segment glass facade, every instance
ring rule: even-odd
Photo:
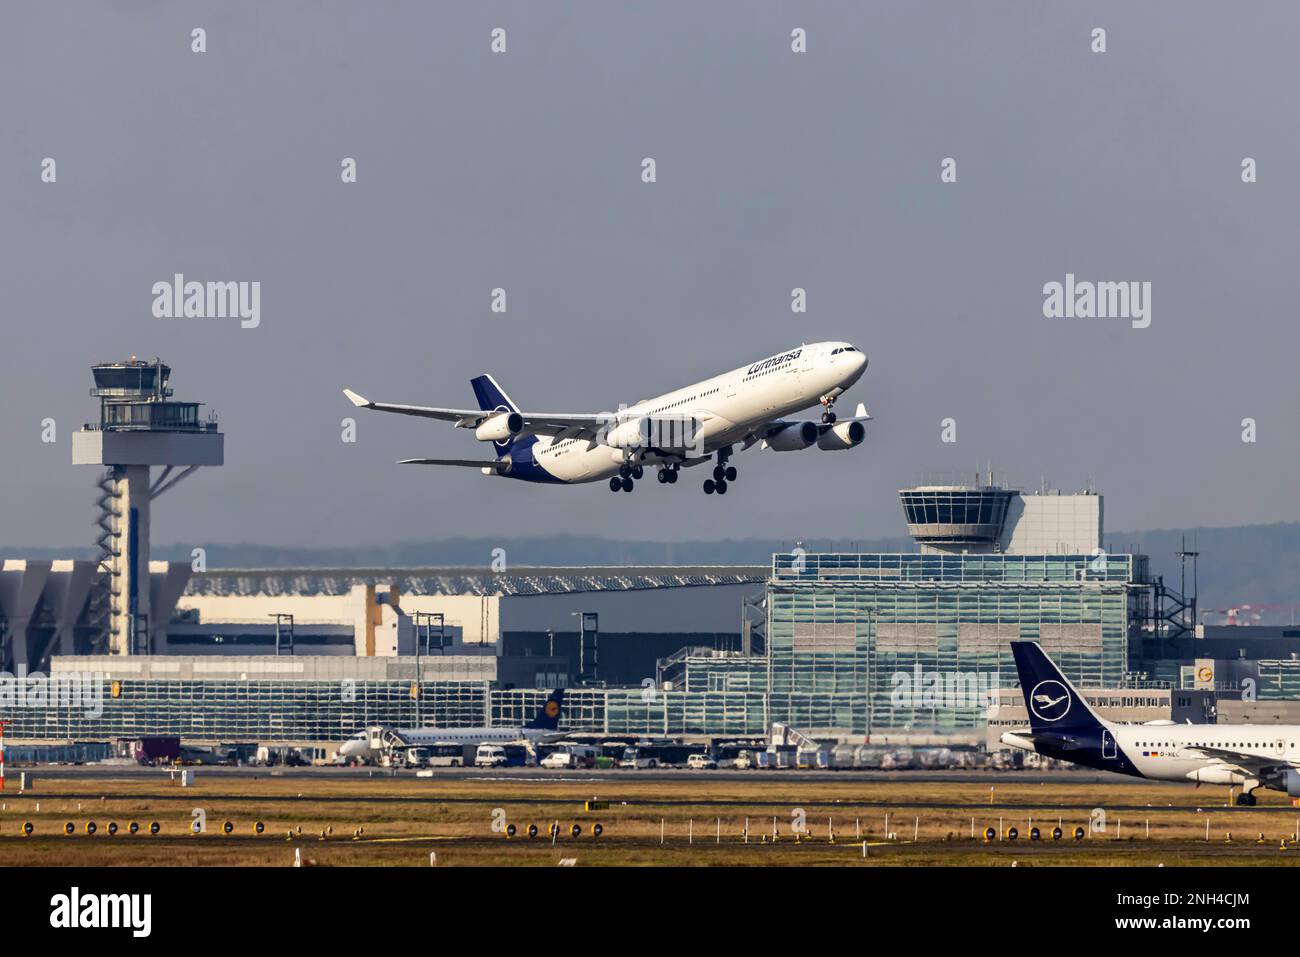
[[[429,724],[451,727],[480,726],[486,723],[488,694],[486,682],[424,682],[418,702],[409,681],[324,682],[293,680],[179,680],[143,679],[103,682],[101,703],[92,707],[83,701],[56,707],[5,706],[0,711],[10,723],[7,733],[13,739],[105,740],[155,735],[177,735],[189,740],[232,741],[337,741],[370,724],[402,725]]]
[[[1300,700],[1300,660],[1288,659],[1259,660],[1259,682],[1258,695],[1261,700]]]
[[[1131,555],[1084,556],[977,554],[792,554],[775,555],[768,595],[768,660],[772,718],[807,731],[830,731],[857,736],[890,731],[946,733],[983,728],[988,691],[1017,681],[1008,642],[1014,639],[1038,640],[1071,680],[1083,687],[1119,686],[1126,677],[1129,635],[1147,608],[1144,557]]]
[[[673,688],[569,689],[561,722],[562,730],[614,735],[763,735],[778,720],[806,733],[855,739],[888,731],[944,735],[983,729],[989,690],[1016,684],[1009,640],[1038,640],[1074,682],[1083,688],[1118,687],[1125,683],[1131,634],[1151,614],[1145,557],[1133,555],[881,554],[796,554],[775,554],[768,583],[765,655],[749,657],[725,653],[689,655]],[[0,705],[12,739],[101,740],[150,734],[177,734],[194,741],[332,742],[368,725],[519,726],[532,719],[547,698],[544,689],[494,690],[487,681],[428,681],[416,700],[412,681],[177,680],[122,679],[116,697],[105,690],[102,715],[90,715],[84,707],[37,709]],[[1300,696],[1300,666],[1291,661],[1261,663],[1261,696]]]

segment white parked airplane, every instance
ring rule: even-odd
[[[506,743],[522,741],[544,743],[561,739],[567,733],[557,730],[563,706],[564,689],[555,689],[538,711],[534,719],[521,727],[420,728],[396,729],[380,726],[365,729],[351,736],[340,745],[337,754],[340,759],[368,758],[391,746],[412,747],[439,744],[477,745],[488,743]]]
[[[1011,643],[1031,728],[1003,733],[1001,743],[1090,767],[1150,779],[1241,786],[1237,803],[1248,807],[1257,804],[1253,792],[1262,786],[1300,798],[1300,725],[1178,725],[1168,720],[1136,725],[1123,725],[1102,721],[1035,642],[1015,641]]]
[[[803,345],[612,413],[541,413],[521,411],[488,374],[470,380],[480,407],[476,410],[423,407],[372,402],[350,390],[343,391],[355,406],[446,421],[474,430],[477,439],[493,443],[498,458],[492,461],[422,458],[403,460],[403,464],[426,464],[481,468],[483,473],[536,482],[570,484],[608,480],[610,490],[630,492],[646,467],[657,467],[660,484],[676,483],[679,468],[717,459],[711,478],[703,482],[706,494],[724,494],[737,471],[729,462],[736,444],[744,450],[755,444],[778,451],[797,451],[814,445],[823,450],[851,449],[863,441],[868,413],[860,403],[853,418],[837,419],[832,409],[837,398],[860,378],[869,362],[864,354],[847,342],[823,342]],[[821,405],[820,422],[783,417]]]

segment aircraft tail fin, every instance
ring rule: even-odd
[[[479,404],[480,409],[486,411],[509,411],[518,412],[518,408],[490,374],[482,374],[470,380],[476,398]]]
[[[530,729],[553,730],[557,729],[562,712],[565,689],[557,688],[550,693],[547,700],[539,710],[533,720],[527,723],[525,727]]]
[[[480,409],[484,411],[498,411],[519,412],[518,408],[490,374],[485,373],[471,379],[470,382]],[[495,441],[492,444],[499,460],[509,453],[517,438],[512,438],[502,441]]]
[[[1034,732],[1093,729],[1106,726],[1069,681],[1045,653],[1036,641],[1012,641],[1011,646],[1028,714],[1031,728]]]

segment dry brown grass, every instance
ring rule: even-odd
[[[295,848],[320,865],[428,865],[431,851],[442,865],[554,865],[560,857],[576,857],[582,865],[1000,865],[1299,864],[1300,848],[1278,849],[1295,832],[1300,812],[1282,795],[1267,794],[1255,809],[1223,807],[1226,792],[1152,784],[1035,783],[1032,779],[1008,779],[989,785],[915,777],[896,781],[837,780],[824,776],[748,779],[744,775],[638,779],[634,773],[595,781],[450,778],[200,776],[196,787],[182,788],[165,777],[108,781],[55,772],[40,775],[37,791],[20,797],[8,793],[0,817],[0,853],[9,865],[287,865]],[[1058,821],[1068,833],[1099,807],[1106,810],[1107,830],[1078,842],[1047,837]],[[970,835],[974,829],[1018,827],[1020,840],[986,842]],[[160,822],[161,836],[125,835],[126,824]],[[796,839],[790,830],[794,808],[802,808],[811,835]],[[205,810],[208,834],[188,834],[193,808]],[[515,824],[519,834],[511,841],[493,828],[498,820]],[[611,802],[608,810],[586,812],[582,803],[592,797]],[[1043,827],[1044,841],[1028,841],[1030,822]],[[562,833],[553,847],[545,829],[558,820]],[[543,833],[533,841],[524,835],[531,822]],[[24,820],[35,825],[33,837],[20,836]],[[230,838],[219,833],[226,819],[236,827]],[[94,838],[83,833],[88,819],[99,826]],[[251,825],[264,821],[265,835],[254,837]],[[66,821],[75,822],[76,836],[63,836]],[[567,835],[573,822],[582,825],[581,838]],[[590,833],[597,820],[605,829],[598,841]],[[115,838],[105,834],[109,820],[121,829]],[[774,816],[779,840],[770,843]],[[864,860],[859,836],[869,843]]]

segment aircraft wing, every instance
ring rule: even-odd
[[[1255,775],[1265,775],[1274,770],[1284,770],[1296,767],[1294,763],[1282,758],[1269,757],[1242,753],[1234,750],[1205,746],[1197,747],[1185,746],[1189,750],[1212,758],[1216,758],[1245,772]]]
[[[758,427],[746,437],[743,448],[747,448],[756,443],[765,440],[788,428],[800,425],[804,420],[787,420],[783,419],[770,421]],[[852,417],[837,418],[835,423],[829,423],[814,422],[819,431],[819,435],[824,433],[835,425],[847,422],[872,420],[872,416],[867,411],[864,403],[859,403]]]
[[[554,436],[560,438],[584,438],[591,440],[616,420],[614,416],[607,414],[585,414],[521,412],[524,422],[523,432],[533,434]],[[443,408],[374,402],[348,389],[343,392],[355,406],[379,411],[430,418],[454,423],[457,428],[474,428],[498,412],[492,410]]]

